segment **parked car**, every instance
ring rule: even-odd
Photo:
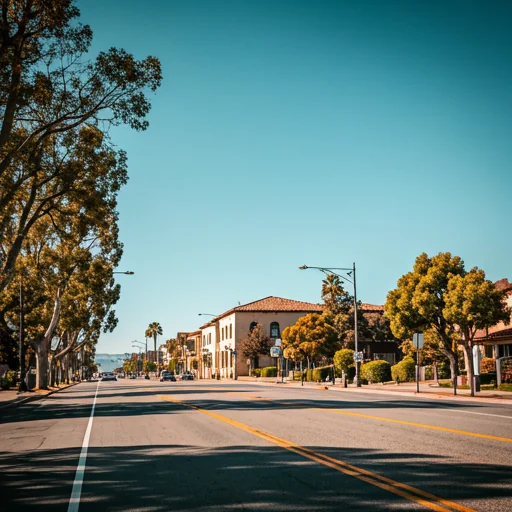
[[[110,372],[106,372],[102,374],[101,382],[102,381],[117,381],[117,378],[115,374]]]
[[[194,377],[192,373],[187,371],[182,375],[181,380],[194,380]]]
[[[160,377],[160,382],[168,381],[175,382],[176,382],[176,379],[175,374],[169,371],[162,371]]]

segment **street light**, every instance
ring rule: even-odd
[[[354,330],[355,352],[354,354],[356,366],[355,382],[357,387],[361,387],[360,376],[360,357],[358,349],[358,336],[357,313],[357,302],[356,279],[356,272],[355,261],[352,268],[328,268],[303,265],[299,267],[300,270],[313,269],[319,270],[327,275],[332,274],[352,284],[354,288]],[[346,275],[341,275],[333,271],[343,271]]]
[[[132,271],[114,271],[113,274],[121,274],[130,275],[134,275],[134,272]]]
[[[215,317],[219,315],[204,313],[198,313],[198,316],[210,316]]]

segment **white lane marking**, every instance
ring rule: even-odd
[[[512,416],[508,416],[495,414],[478,412],[472,411],[459,410],[453,409],[447,406],[442,406],[439,408],[448,409],[452,412],[479,415],[480,415],[503,418],[507,419],[512,420]]]
[[[84,479],[84,475],[86,467],[86,463],[89,441],[92,428],[94,414],[100,381],[98,381],[97,387],[92,407],[91,413],[85,434],[79,459],[68,508],[68,512],[77,512],[79,508],[82,486]]]

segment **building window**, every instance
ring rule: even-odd
[[[251,333],[253,329],[257,326],[257,322],[252,322],[250,325],[249,330]]]
[[[232,324],[230,324],[229,329],[229,337],[231,340],[232,336]]]
[[[211,344],[211,333],[208,333],[208,344]]]
[[[273,338],[279,338],[280,336],[280,332],[279,323],[275,322],[272,322],[270,325],[270,337]]]
[[[224,340],[224,327],[222,327],[221,332],[221,340]]]

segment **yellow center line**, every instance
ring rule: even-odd
[[[463,435],[487,439],[504,442],[512,442],[512,438],[500,437],[455,429],[454,429],[406,421],[387,418],[352,412],[333,409],[321,408],[313,408],[313,410],[324,411],[342,415],[346,415],[381,421],[400,424],[422,428],[447,432]]]
[[[283,448],[348,475],[414,502],[435,511],[442,512],[449,512],[454,509],[463,512],[475,512],[474,510],[444,499],[430,493],[396,481],[364,469],[352,465],[345,462],[314,451],[286,440],[210,411],[198,407],[169,396],[159,395],[161,399],[184,406],[240,429],[253,434]]]

